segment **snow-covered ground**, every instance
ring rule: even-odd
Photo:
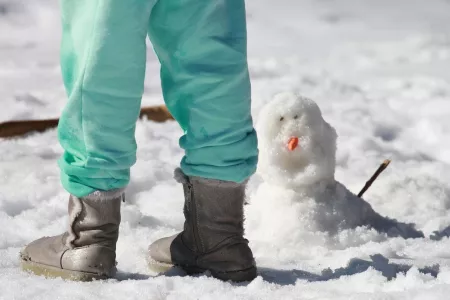
[[[147,246],[158,237],[174,233],[182,227],[182,191],[171,175],[182,155],[177,142],[181,132],[176,123],[157,124],[139,120],[136,136],[139,144],[138,163],[132,168],[132,180],[123,209],[123,220],[118,247],[118,277],[104,282],[76,283],[56,279],[48,280],[19,271],[18,251],[27,243],[41,236],[61,233],[66,223],[67,195],[60,186],[56,161],[61,152],[54,130],[15,140],[0,140],[0,299],[315,299],[448,299],[450,292],[450,242],[445,231],[450,221],[450,0],[248,0],[249,58],[253,89],[253,108],[256,120],[261,107],[280,91],[294,91],[314,99],[319,105],[325,119],[335,127],[339,135],[338,144],[336,178],[356,193],[385,158],[393,159],[392,163],[364,197],[380,213],[405,222],[415,222],[428,238],[406,240],[387,236],[364,228],[345,230],[334,236],[313,232],[297,224],[295,219],[271,218],[271,222],[286,223],[298,239],[282,245],[277,237],[265,234],[249,219],[247,231],[260,271],[260,276],[251,283],[237,284],[221,282],[207,276],[187,277],[179,269],[157,278],[146,268],[145,257]],[[0,121],[57,116],[66,101],[58,67],[59,20],[57,0],[0,0]],[[149,47],[148,64],[144,104],[162,103],[158,74],[158,63]],[[249,195],[256,195],[262,179],[255,175],[249,187]],[[259,199],[255,196],[248,199],[253,203]]]

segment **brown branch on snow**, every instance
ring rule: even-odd
[[[165,105],[161,105],[157,106],[150,106],[141,108],[140,115],[141,120],[142,118],[147,117],[148,120],[151,120],[157,122],[164,122],[170,120],[174,120],[173,116],[170,113]]]
[[[45,120],[26,120],[12,121],[0,123],[0,138],[8,138],[20,136],[33,132],[42,132],[47,130],[53,128],[57,127],[59,119],[47,119]],[[146,117],[150,120],[157,122],[164,122],[168,120],[173,120],[173,118],[167,109],[167,107],[163,105],[157,106],[143,107],[140,112],[140,118]]]
[[[366,183],[362,190],[359,192],[358,197],[362,197],[363,195],[370,187],[380,174],[387,168],[391,161],[392,160],[386,159],[379,167],[370,179]]]
[[[45,120],[27,120],[13,121],[2,123],[0,123],[0,138],[9,138],[24,135],[31,132],[42,132],[48,129],[52,128],[57,127],[58,123],[58,119],[47,119]]]

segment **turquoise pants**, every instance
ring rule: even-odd
[[[130,168],[136,160],[135,124],[138,117],[143,92],[146,61],[146,37],[149,36],[161,64],[161,77],[164,99],[169,110],[185,132],[178,143],[186,151],[180,167],[188,175],[238,182],[242,182],[255,172],[257,161],[257,140],[250,111],[251,95],[246,53],[246,29],[244,0],[160,0],[156,2],[151,0],[61,0],[63,34],[61,50],[61,63],[63,78],[69,100],[62,114],[58,128],[59,140],[65,151],[59,162],[63,187],[71,194],[82,197],[96,190],[107,190],[125,187],[130,180]]]

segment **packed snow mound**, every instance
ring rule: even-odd
[[[423,233],[415,229],[414,224],[407,224],[382,216],[375,211],[368,202],[349,191],[345,186],[334,179],[337,134],[334,128],[324,120],[317,104],[310,99],[290,93],[284,93],[278,95],[262,109],[261,116],[258,123],[258,134],[260,142],[260,164],[258,171],[264,180],[251,198],[252,205],[248,208],[248,223],[250,228],[254,228],[261,233],[261,237],[267,235],[284,245],[289,244],[295,245],[300,240],[306,243],[310,237],[318,232],[335,235],[345,230],[365,226],[387,234],[389,236],[399,236],[405,238],[416,238],[423,237]]]

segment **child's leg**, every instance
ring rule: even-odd
[[[213,276],[224,280],[243,281],[251,280],[256,277],[256,268],[252,252],[244,236],[243,222],[246,179],[256,170],[257,156],[257,142],[250,111],[251,94],[246,55],[246,33],[244,0],[159,0],[152,12],[150,19],[150,36],[162,65],[161,75],[165,100],[169,109],[186,132],[179,142],[186,152],[181,164],[182,172],[177,172],[176,178],[183,183],[185,194],[184,212],[185,216],[184,230],[177,235],[155,241],[149,248],[149,262],[179,265],[189,273],[209,270]]]
[[[116,244],[118,239],[120,219],[120,207],[123,197],[122,187],[128,183],[130,166],[135,162],[135,149],[134,130],[143,91],[146,51],[145,43],[148,21],[152,2],[147,0],[61,0],[63,25],[62,64],[63,77],[69,97],[69,101],[61,117],[59,127],[59,138],[65,152],[60,161],[63,185],[71,195],[69,201],[69,227],[67,232],[57,236],[41,238],[32,242],[21,251],[21,262],[22,268],[35,274],[77,280],[87,280],[107,278],[113,276],[116,270]]]
[[[254,173],[257,161],[257,139],[253,127],[250,109],[251,95],[246,53],[246,29],[244,0],[222,0],[216,1],[194,0],[160,0],[155,6],[151,14],[149,30],[150,37],[162,65],[161,76],[165,101],[170,111],[185,131],[185,135],[180,139],[180,145],[187,152],[181,163],[182,170],[186,175],[241,182]]]
[[[150,13],[153,1],[147,0],[61,0],[63,35],[61,50],[61,62],[63,77],[69,100],[62,114],[58,129],[60,142],[65,151],[59,162],[63,186],[70,193],[78,197],[82,197],[96,190],[109,190],[124,187],[129,181],[129,170],[135,161],[136,146],[134,137],[136,121],[138,117],[143,90],[146,58],[146,38]]]

